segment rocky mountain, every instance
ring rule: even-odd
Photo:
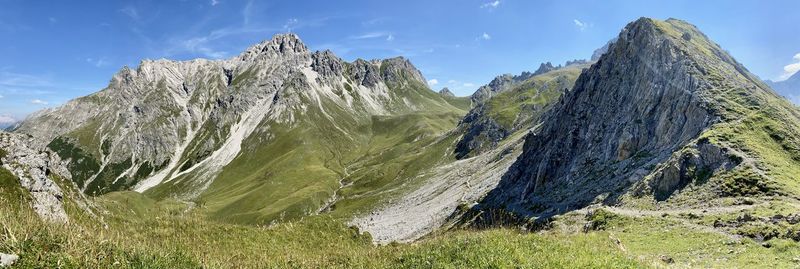
[[[525,72],[518,76],[503,75],[496,78],[489,84],[481,87],[473,98],[482,94],[481,89],[485,90],[491,97],[478,97],[478,99],[487,98],[476,104],[460,122],[457,131],[463,133],[463,137],[459,141],[455,150],[457,158],[465,158],[496,147],[499,142],[513,133],[519,130],[533,127],[538,121],[539,115],[548,109],[550,104],[558,99],[558,97],[572,87],[581,70],[589,66],[587,61],[570,61],[564,67],[560,66],[554,67],[549,63],[543,63],[537,71],[532,73]]]
[[[573,89],[564,94],[542,118],[542,126],[534,130],[526,139],[522,154],[495,189],[485,199],[482,206],[505,208],[522,214],[547,215],[583,207],[595,203],[619,205],[636,201],[650,203],[665,201],[675,204],[701,203],[706,205],[723,197],[788,194],[796,197],[800,192],[796,184],[797,169],[800,165],[800,112],[776,94],[694,26],[683,21],[672,19],[664,21],[642,18],[626,26],[602,57],[578,78]]]
[[[496,94],[506,91],[528,79],[536,75],[542,74],[557,69],[549,62],[547,63],[542,63],[538,69],[534,72],[524,72],[519,75],[505,74],[496,77],[486,85],[479,87],[477,91],[471,96],[473,103],[480,103],[487,100]]]
[[[314,213],[330,200],[337,200],[337,192],[349,175],[364,177],[368,170],[355,171],[347,169],[357,161],[368,162],[370,156],[380,156],[382,151],[408,143],[431,143],[438,132],[457,121],[464,113],[462,100],[450,97],[445,98],[428,88],[422,75],[406,58],[345,62],[329,51],[310,52],[295,34],[281,34],[254,46],[234,58],[214,61],[201,59],[182,62],[166,60],[144,61],[136,69],[124,68],[116,74],[106,88],[97,93],[71,101],[60,107],[36,113],[23,122],[15,131],[31,135],[67,160],[75,183],[86,193],[96,195],[119,190],[135,190],[153,197],[170,197],[203,202],[220,218],[243,222],[266,221],[284,217]],[[401,133],[391,131],[407,122],[414,127]]]
[[[777,92],[791,101],[795,104],[800,104],[800,72],[793,75],[787,79],[783,81],[779,81],[777,82],[768,80],[764,81]]]

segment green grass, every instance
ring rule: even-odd
[[[322,216],[268,226],[244,226],[211,222],[175,203],[158,202],[134,193],[111,193],[97,199],[111,213],[104,218],[109,227],[104,228],[96,219],[78,219],[66,225],[51,225],[41,222],[30,209],[23,206],[16,207],[7,201],[0,202],[0,220],[2,224],[0,252],[20,254],[18,268],[109,268],[335,268],[501,268],[514,267],[537,268],[643,268],[641,263],[623,254],[605,234],[575,235],[540,235],[505,229],[481,231],[457,231],[436,235],[413,244],[372,245],[369,234],[363,234],[329,217]]]
[[[562,94],[564,89],[571,89],[575,81],[581,72],[585,65],[567,67],[536,76],[524,82],[520,85],[510,90],[502,92],[494,96],[487,101],[488,111],[487,116],[493,119],[506,129],[511,130],[522,112],[537,114],[543,112],[545,107],[557,99]]]

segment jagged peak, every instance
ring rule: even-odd
[[[445,87],[438,92],[438,93],[443,96],[446,97],[455,97],[455,94],[450,91],[449,88]]]
[[[265,40],[246,49],[243,53],[238,56],[239,59],[246,61],[258,55],[271,53],[278,54],[308,54],[309,50],[298,36],[293,33],[280,33],[275,35],[269,40]]]

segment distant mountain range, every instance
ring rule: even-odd
[[[793,74],[790,78],[783,81],[774,82],[770,80],[766,80],[766,83],[779,93],[797,105],[800,105],[800,72]]]

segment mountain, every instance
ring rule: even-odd
[[[766,83],[773,89],[791,101],[795,104],[800,104],[800,72],[793,75],[787,79],[783,81],[773,82],[775,81],[767,80]]]
[[[344,193],[369,197],[362,185],[369,185],[372,192],[388,184],[400,184],[410,170],[404,167],[425,160],[423,167],[435,165],[435,159],[416,159],[420,153],[414,149],[436,142],[438,134],[446,132],[465,112],[464,98],[444,97],[428,88],[422,75],[406,58],[345,62],[328,51],[310,52],[295,34],[282,34],[249,48],[238,56],[225,60],[195,60],[182,62],[165,60],[143,61],[136,69],[124,68],[115,75],[107,87],[100,92],[68,102],[60,107],[39,112],[26,119],[15,131],[32,135],[67,161],[75,183],[87,194],[96,195],[122,190],[135,190],[155,198],[173,197],[205,204],[212,217],[237,222],[259,223],[317,213],[339,200]],[[395,167],[376,167],[383,162],[395,162]]]
[[[542,63],[538,69],[534,72],[524,72],[519,75],[504,74],[500,76],[495,77],[489,84],[479,87],[477,91],[471,96],[473,103],[480,103],[490,98],[494,95],[500,93],[509,89],[536,75],[542,74],[550,71],[556,68],[549,62],[547,63]]]
[[[784,100],[692,25],[676,19],[663,21],[643,18],[627,25],[599,60],[580,75],[573,88],[562,96],[542,117],[542,125],[526,137],[523,152],[495,189],[482,202],[482,208],[502,208],[525,215],[545,216],[585,207],[595,203],[617,206],[651,204],[666,206],[705,206],[721,203],[728,197],[799,196],[800,192],[797,182],[800,166],[800,111]]]
[[[489,84],[481,87],[472,98],[483,100],[473,107],[459,123],[457,130],[463,134],[455,149],[457,159],[473,156],[489,149],[496,148],[499,142],[516,131],[533,127],[533,123],[537,123],[539,115],[548,109],[550,104],[557,100],[559,96],[572,87],[582,69],[587,68],[589,64],[583,61],[568,62],[564,67],[554,67],[549,63],[542,64],[536,72],[530,73],[526,72],[518,76],[503,75],[496,78]],[[488,97],[476,97],[484,94],[492,95]]]

